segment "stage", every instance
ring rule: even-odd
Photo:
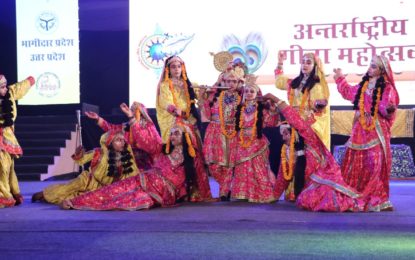
[[[299,210],[294,204],[281,201],[271,204],[252,204],[244,202],[188,203],[172,208],[162,208],[133,212],[116,211],[112,212],[96,212],[90,211],[62,210],[53,205],[40,203],[30,203],[31,195],[46,186],[58,182],[20,182],[20,186],[25,199],[24,205],[13,208],[0,209],[0,254],[2,259],[159,259],[332,259],[413,259],[415,255],[415,187],[415,180],[391,180],[391,200],[395,208],[394,212],[366,213],[316,213]],[[212,191],[216,197],[218,190],[217,183],[211,180]]]

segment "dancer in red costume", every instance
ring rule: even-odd
[[[247,75],[245,84],[243,88],[243,96],[241,104],[237,107],[236,116],[236,126],[238,143],[237,148],[234,171],[231,184],[231,199],[246,200],[249,202],[268,203],[278,200],[274,192],[274,188],[276,180],[269,163],[269,142],[262,131],[264,127],[268,127],[275,126],[279,121],[279,114],[274,103],[269,102],[264,104],[261,100],[261,92],[258,85],[255,84],[256,78],[254,75]]]
[[[370,195],[358,192],[344,181],[340,168],[333,156],[310,126],[310,123],[301,118],[296,110],[288,105],[283,101],[271,94],[267,94],[265,98],[270,99],[278,104],[278,108],[291,126],[295,128],[302,137],[307,148],[305,151],[306,160],[305,187],[297,198],[296,203],[298,207],[312,211],[329,211],[333,212],[356,211],[377,211],[379,208],[373,207]],[[282,176],[282,169],[287,169],[287,166],[281,166],[279,174],[277,178],[276,194],[281,195],[288,183]],[[289,135],[290,131],[285,134]]]
[[[337,84],[337,89],[344,98],[353,102],[356,111],[350,139],[346,144],[347,147],[342,165],[342,172],[344,180],[367,198],[370,208],[375,211],[384,210],[393,210],[393,206],[389,200],[389,178],[391,171],[392,160],[390,144],[391,134],[391,130],[395,117],[397,107],[399,104],[399,96],[396,89],[392,70],[388,59],[383,56],[376,55],[372,59],[367,72],[358,85],[352,86],[348,84],[345,77],[342,73],[341,69],[334,69],[335,74],[334,78]]]
[[[176,125],[171,130],[169,134],[169,142],[163,146],[156,140],[151,145],[155,147],[154,151],[156,152],[153,168],[137,176],[113,184],[98,190],[64,201],[65,208],[69,208],[85,210],[133,210],[146,209],[154,207],[166,207],[175,205],[177,200],[184,198],[190,201],[193,200],[194,191],[199,191],[199,194],[205,194],[207,191],[200,191],[201,187],[199,187],[195,168],[203,167],[201,160],[194,160],[196,152],[195,147],[196,141],[190,129],[183,125]],[[146,141],[151,143],[146,136],[141,136],[136,139],[137,142]]]

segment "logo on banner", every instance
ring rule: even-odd
[[[36,22],[36,26],[39,32],[49,34],[55,32],[58,27],[58,18],[54,13],[50,12],[42,12],[37,18]]]
[[[265,41],[260,33],[256,32],[250,32],[245,39],[239,38],[234,35],[228,35],[224,36],[222,44],[222,50],[230,52],[234,57],[233,62],[241,62],[245,64],[248,69],[248,73],[253,73],[257,71],[264,63],[267,57],[268,50],[265,44]]]
[[[178,55],[184,51],[187,46],[194,38],[194,34],[189,35],[179,34],[175,34],[173,35],[161,33],[157,33],[150,36],[145,36],[141,41],[139,45],[137,53],[139,57],[139,61],[142,65],[148,69],[158,70],[163,68],[165,59],[173,55]]]
[[[53,73],[49,72],[44,72],[46,73],[41,74],[37,80],[36,83],[36,89],[39,94],[40,95],[44,97],[49,98],[56,96],[59,92],[61,87],[60,85],[60,81],[57,75]]]

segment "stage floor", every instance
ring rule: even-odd
[[[244,202],[186,203],[181,206],[172,208],[160,208],[136,212],[114,211],[108,212],[61,210],[57,206],[40,203],[30,203],[30,195],[46,186],[58,182],[20,182],[25,200],[23,205],[12,208],[0,209],[0,258],[5,259],[181,259],[380,259],[415,259],[415,180],[404,181],[391,181],[391,200],[395,208],[394,212],[366,213],[314,213],[297,209],[294,204],[281,201],[271,204],[253,204]],[[217,196],[218,188],[215,182],[211,181],[212,192]]]

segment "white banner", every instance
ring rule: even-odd
[[[304,52],[316,52],[323,61],[331,92],[330,105],[351,105],[338,94],[332,79],[332,68],[342,68],[350,82],[358,83],[368,67],[373,54],[381,54],[390,58],[401,99],[401,104],[415,104],[411,97],[415,96],[415,11],[415,1],[392,0],[388,1],[366,1],[356,0],[328,2],[324,0],[293,0],[289,1],[247,0],[217,0],[203,1],[181,0],[174,1],[160,0],[156,2],[130,0],[130,102],[139,101],[150,107],[155,107],[156,88],[163,63],[168,55],[177,54],[185,61],[189,79],[200,84],[213,84],[220,73],[213,67],[213,58],[208,52],[230,51],[236,59],[244,61],[252,72],[259,76],[258,80],[264,93],[271,92],[286,99],[286,93],[277,91],[274,86],[274,70],[277,64],[277,54],[280,49],[286,51],[287,59],[284,64],[284,72],[294,77],[300,73],[300,58]]]
[[[79,37],[78,14],[78,1],[70,0],[16,0],[16,10],[18,77],[20,81],[29,76],[33,76],[36,80],[36,83],[29,92],[19,103],[28,105],[61,104],[80,103],[79,78]]]

